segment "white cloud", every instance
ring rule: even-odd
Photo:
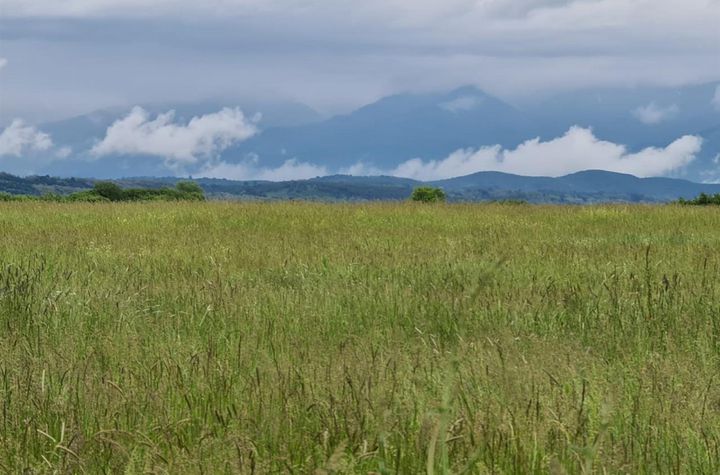
[[[650,102],[649,104],[639,107],[632,111],[632,114],[641,122],[648,125],[654,125],[672,118],[679,112],[679,108],[675,104],[665,107],[658,106],[655,102]]]
[[[0,56],[0,70],[2,69],[8,64],[8,60],[5,58],[1,58]]]
[[[135,106],[127,116],[114,122],[106,131],[106,136],[92,148],[91,153],[97,156],[116,154],[121,155],[126,154],[151,155],[164,158],[168,166],[175,168],[196,163],[200,160],[210,158],[234,143],[249,138],[258,132],[253,122],[247,119],[239,109],[224,108],[218,112],[191,118],[187,125],[174,123],[174,111],[160,114],[153,120],[143,108]]]
[[[419,158],[414,158],[403,163],[387,174],[391,175],[422,180],[428,180],[441,179],[471,174],[480,171],[489,170],[502,165],[497,163],[502,159],[502,152],[501,147],[496,145],[492,147],[484,147],[476,151],[471,149],[455,151],[443,160],[432,160],[426,162]]]
[[[259,180],[280,181],[305,179],[337,173],[360,176],[387,175],[423,180],[435,180],[467,175],[481,171],[497,171],[529,176],[560,176],[584,170],[597,169],[631,174],[642,177],[662,175],[682,168],[694,160],[702,145],[702,138],[695,136],[683,136],[664,148],[650,147],[631,154],[624,145],[598,139],[591,130],[575,126],[560,137],[544,142],[537,138],[524,142],[514,149],[506,150],[498,145],[476,149],[463,149],[455,151],[444,159],[425,161],[419,158],[411,159],[390,170],[362,163],[338,170],[331,170],[323,166],[291,159],[276,168],[263,167],[259,156],[252,154],[239,163],[209,161],[196,175],[209,177],[242,180]]]
[[[31,151],[45,151],[52,147],[53,143],[50,135],[40,131],[33,126],[27,125],[20,119],[16,119],[0,133],[0,156],[5,155],[13,155],[19,157],[25,153]]]
[[[341,174],[359,176],[376,176],[386,174],[388,172],[374,166],[359,162],[349,167],[341,169],[339,172]]]
[[[702,141],[701,137],[686,135],[663,147],[651,147],[632,153],[623,145],[601,140],[594,135],[591,129],[573,126],[563,135],[552,140],[542,141],[538,138],[528,140],[513,149],[503,149],[500,145],[471,149],[459,149],[443,159],[425,161],[419,158],[408,160],[392,169],[384,169],[362,162],[339,170],[293,158],[287,160],[278,167],[263,166],[260,156],[253,154],[247,155],[240,163],[223,160],[201,147],[198,154],[189,153],[177,154],[182,159],[165,163],[173,172],[186,171],[176,165],[187,165],[193,175],[238,180],[257,180],[280,181],[305,179],[337,173],[360,176],[387,175],[423,180],[435,180],[467,175],[481,171],[497,171],[529,176],[560,176],[584,170],[597,169],[632,174],[638,176],[658,176],[679,170],[693,161],[701,149]],[[150,142],[157,149],[176,151],[176,147],[168,147],[165,141],[148,140],[146,136],[155,132],[139,134],[138,140]],[[140,123],[145,124],[157,122],[141,118]],[[163,153],[152,153],[162,157],[168,157],[170,152]],[[166,127],[167,120],[161,119],[159,127]],[[153,131],[159,128],[156,124],[149,127]],[[131,153],[139,153],[137,144]],[[140,146],[148,154],[148,146]],[[183,139],[181,143],[185,144],[189,140]],[[134,125],[130,130],[138,129]]]
[[[513,150],[503,150],[500,146],[486,147],[476,150],[458,150],[442,160],[424,161],[420,159],[408,160],[387,174],[423,180],[433,180],[465,175],[481,171],[497,171],[532,176],[558,176],[590,169],[597,169],[632,174],[640,177],[661,175],[681,168],[690,163],[701,149],[702,139],[696,136],[683,136],[664,148],[649,147],[636,153],[629,153],[625,146],[601,140],[594,136],[591,130],[575,126],[571,128],[561,137],[542,143],[539,138],[526,141]]]
[[[64,159],[70,156],[72,152],[72,148],[67,146],[64,146],[55,151],[55,155],[57,158]]]
[[[713,98],[711,102],[715,107],[716,109],[720,110],[720,85],[718,85],[715,91],[714,97]]]
[[[484,97],[474,96],[462,96],[447,102],[441,103],[440,106],[441,108],[450,112],[462,112],[472,110],[478,108],[484,101]]]
[[[258,167],[258,160],[255,156],[254,158],[238,163],[219,162],[219,163],[209,166],[202,171],[198,173],[198,176],[213,178],[220,178],[236,180],[258,180],[277,181],[296,180],[312,178],[319,176],[325,176],[329,174],[327,168],[304,162],[300,162],[295,159],[290,159],[286,161],[280,166],[276,168]]]

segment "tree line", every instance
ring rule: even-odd
[[[711,205],[720,205],[720,193],[715,194],[711,195],[703,192],[699,194],[696,198],[689,200],[683,199],[685,198],[681,198],[676,202],[681,205],[698,205],[702,206]]]
[[[92,189],[77,192],[66,195],[55,193],[49,193],[38,196],[30,195],[16,195],[0,192],[0,201],[39,201],[62,202],[126,202],[149,201],[205,201],[205,195],[203,189],[196,183],[192,181],[180,181],[174,187],[150,188],[123,188],[115,183],[108,181],[100,181],[95,183]]]

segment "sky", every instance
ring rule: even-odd
[[[718,57],[720,0],[363,0],[35,0],[0,0],[0,98],[3,125],[18,117],[36,123],[115,105],[130,107],[141,103],[216,98],[281,98],[303,102],[325,114],[343,112],[396,92],[433,90],[473,84],[507,99],[521,100],[553,90],[592,86],[652,84],[673,85],[716,80],[720,77]]]
[[[393,93],[445,90],[470,83],[513,103],[531,102],[554,92],[591,87],[640,86],[672,86],[720,80],[720,0],[364,0],[0,0],[0,127],[4,128],[0,146],[8,156],[29,149],[51,153],[56,159],[71,153],[33,126],[107,107],[123,107],[132,112],[91,151],[96,156],[119,148],[112,141],[133,123],[146,128],[143,140],[157,140],[149,149],[162,155],[170,167],[202,155],[226,141],[244,140],[256,133],[254,121],[231,107],[243,100],[298,101],[327,116],[348,111]],[[228,107],[173,130],[172,116],[148,117],[138,104],[201,101],[225,102]],[[670,105],[649,103],[632,112],[640,122],[655,125],[679,112]],[[173,138],[173,150],[185,146],[182,152],[168,152],[159,132]],[[582,136],[578,128],[557,139]],[[216,171],[226,164],[213,164]],[[288,166],[305,166],[297,161]]]

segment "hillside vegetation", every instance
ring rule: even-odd
[[[94,183],[92,188],[88,190],[78,191],[65,195],[54,193],[46,193],[41,195],[25,194],[16,195],[0,192],[0,201],[29,201],[62,202],[70,203],[75,202],[127,202],[150,201],[201,201],[205,200],[204,192],[200,186],[190,181],[178,181],[174,187],[144,188],[124,188],[114,182],[104,181],[99,181]]]
[[[694,199],[688,200],[682,199],[678,200],[678,204],[685,205],[697,205],[701,206],[714,205],[720,205],[720,193],[712,195],[702,193]]]
[[[426,182],[391,176],[359,176],[337,175],[279,182],[261,181],[239,181],[209,178],[198,178],[193,180],[209,199],[234,199],[248,201],[308,200],[330,202],[398,201],[407,199],[416,187],[442,188],[449,202],[480,202],[518,200],[537,203],[592,204],[614,202],[648,203],[676,201],[682,199],[691,199],[702,193],[712,195],[720,193],[720,184],[696,183],[680,179],[658,177],[640,178],[630,175],[597,170],[589,170],[556,178],[524,176],[495,172],[482,172],[443,180]],[[87,196],[80,192],[93,190],[97,180],[38,176],[21,177],[0,173],[0,193],[56,198],[76,193],[80,199]],[[159,190],[171,188],[186,180],[176,178],[122,178],[112,182],[125,189]]]
[[[92,204],[0,202],[0,472],[11,473],[551,473],[720,473],[720,232],[720,215],[714,207],[648,206],[553,207],[549,206],[383,204],[365,205],[194,203]]]

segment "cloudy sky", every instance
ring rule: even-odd
[[[139,103],[215,98],[280,97],[305,103],[326,114],[344,111],[397,91],[451,88],[463,84],[475,84],[506,99],[519,99],[553,90],[584,86],[653,84],[672,85],[715,80],[720,76],[719,47],[720,0],[365,0],[23,0],[0,0],[0,96],[3,126],[16,117],[35,122],[67,116],[111,105],[133,106]]]
[[[605,86],[679,86],[720,80],[720,0],[362,0],[0,0],[0,151],[5,169],[32,174],[38,165],[18,160],[28,152],[37,152],[46,160],[61,160],[77,152],[56,142],[36,125],[108,107],[122,107],[130,113],[107,130],[105,138],[83,152],[95,158],[111,154],[143,153],[164,160],[168,170],[185,171],[184,165],[194,164],[209,175],[245,178],[311,175],[321,172],[336,172],[291,157],[280,169],[266,169],[251,160],[235,165],[213,160],[215,152],[234,142],[245,140],[258,132],[254,119],[233,107],[244,100],[295,101],[309,105],[326,116],[351,110],[393,93],[446,90],[470,83],[515,104],[527,103],[558,91]],[[570,150],[579,142],[599,155],[586,154],[593,163],[574,163],[571,155],[555,170],[559,173],[590,165],[642,174],[659,174],[670,164],[682,167],[703,144],[697,138],[677,136],[674,143],[659,143],[638,154],[594,135],[592,130],[575,127],[553,140],[529,141],[513,151],[490,146],[475,150],[458,150],[447,157],[424,157],[425,161],[408,161],[391,172],[410,177],[439,177],[479,168],[528,173],[528,156]],[[210,100],[228,106],[191,122],[176,123],[172,113],[153,115],[136,106]],[[651,127],[681,113],[675,105],[650,102],[631,111],[637,120]],[[662,151],[667,163],[659,164],[650,159]],[[640,171],[628,162],[649,164]],[[358,163],[356,172],[374,171]],[[530,172],[549,173],[546,168],[534,170]]]

